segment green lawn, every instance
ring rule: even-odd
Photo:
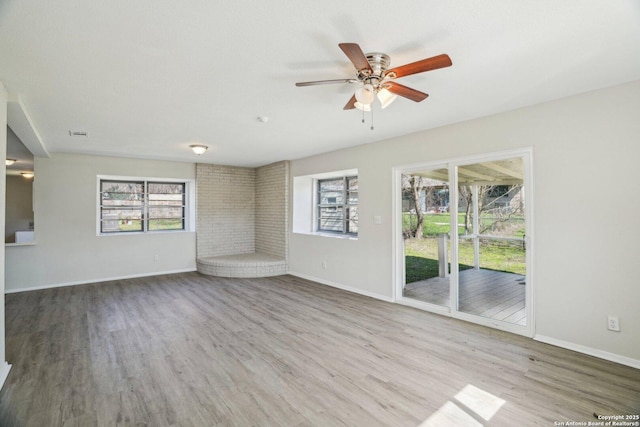
[[[425,236],[436,236],[442,233],[449,233],[450,227],[450,217],[448,213],[442,214],[425,214],[423,225],[423,231]],[[414,228],[417,220],[415,215],[411,215],[407,213],[403,213],[403,229],[407,230],[411,228],[412,223]],[[464,214],[459,214],[458,218],[458,222],[464,224]]]
[[[424,214],[423,235],[434,237],[442,233],[449,233],[450,229],[450,213],[440,213],[436,214]],[[525,232],[524,223],[524,218],[521,216],[513,216],[508,223],[509,228],[508,235],[512,237],[523,237]],[[408,213],[403,213],[403,230],[408,230],[415,226],[417,221],[416,215],[412,215]],[[498,217],[488,213],[483,213],[481,217],[481,228],[489,227],[493,223],[498,223]],[[458,213],[459,234],[464,231],[464,213]],[[499,232],[495,233],[490,234],[500,234]]]
[[[177,218],[175,219],[164,219],[152,220],[149,225],[149,231],[164,230],[182,230],[182,218]],[[119,220],[119,231],[141,231],[141,224],[139,220]]]
[[[423,239],[409,239],[405,240],[406,283],[427,279],[438,275],[438,254],[437,237],[428,237]],[[482,268],[525,275],[526,270],[525,255],[525,250],[520,242],[486,241],[482,241],[480,249],[480,267]],[[471,268],[474,264],[473,243],[469,240],[461,240],[459,247],[459,256],[460,270]]]

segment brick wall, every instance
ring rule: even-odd
[[[255,181],[256,169],[205,164],[196,164],[197,205],[197,258],[226,255],[250,253],[255,252]]]
[[[256,169],[256,204],[255,243],[256,251],[269,254],[288,259],[288,237],[289,161],[283,161],[260,167]]]
[[[259,252],[288,259],[288,237],[289,161],[283,161],[254,169],[238,167],[203,164],[196,164],[197,220],[197,258],[201,258]]]

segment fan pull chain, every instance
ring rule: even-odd
[[[374,130],[374,126],[373,113],[373,102],[371,105],[371,125],[370,129],[373,130]]]
[[[363,107],[362,112],[362,122],[364,125],[365,121],[365,112]]]

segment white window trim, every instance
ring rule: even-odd
[[[324,237],[347,240],[358,240],[358,234],[345,233],[325,231],[317,231],[317,225],[318,221],[317,204],[318,189],[317,184],[318,180],[322,180],[336,178],[341,178],[351,176],[358,176],[358,169],[343,170],[293,177],[292,195],[293,201],[293,210],[292,233]]]
[[[96,236],[102,236],[145,235],[150,234],[195,232],[195,228],[196,222],[195,218],[196,214],[195,198],[195,179],[186,179],[155,177],[127,176],[112,175],[97,175],[96,180]],[[150,182],[173,183],[185,183],[185,224],[184,229],[178,230],[151,230],[128,232],[123,232],[101,233],[101,212],[100,193],[101,191],[100,184],[102,180],[125,181],[139,181]]]

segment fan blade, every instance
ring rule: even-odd
[[[420,102],[427,98],[428,94],[419,91],[397,83],[392,81],[385,84],[386,89],[393,94],[401,96],[416,102]]]
[[[350,60],[358,71],[366,70],[373,74],[373,71],[365,55],[359,45],[355,43],[340,43],[339,46]]]
[[[310,81],[306,82],[299,82],[295,84],[297,87],[301,87],[319,85],[329,84],[344,83],[355,83],[359,81],[356,79],[333,79],[331,80]]]
[[[440,55],[397,67],[385,71],[384,76],[389,76],[393,78],[398,78],[410,75],[446,67],[451,66],[452,62],[449,56],[445,54]]]
[[[355,102],[357,101],[355,95],[356,94],[354,94],[347,103],[344,107],[343,110],[346,110],[355,109]]]

